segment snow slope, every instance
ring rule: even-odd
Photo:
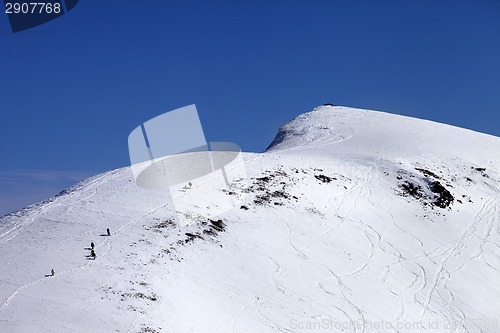
[[[277,137],[264,154],[243,154],[248,179],[234,182],[230,190],[219,188],[215,181],[213,190],[243,200],[242,204],[218,216],[212,215],[202,198],[182,213],[196,223],[182,228],[175,223],[175,215],[165,193],[159,190],[145,190],[136,186],[129,168],[122,168],[93,177],[47,201],[0,219],[0,332],[325,332],[500,332],[500,237],[499,224],[500,138],[442,124],[379,112],[341,107],[324,106],[302,115],[280,128]],[[97,258],[91,261],[88,246],[95,242]],[[110,238],[105,235],[106,227],[112,229]],[[48,276],[52,267],[56,276]]]

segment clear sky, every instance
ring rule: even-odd
[[[326,103],[379,110],[433,120],[500,136],[500,0],[450,1],[327,0],[177,1],[155,0],[82,0],[71,12],[49,23],[15,34],[11,32],[6,14],[0,12],[0,151],[0,215],[53,195],[84,177],[129,164],[127,138],[131,130],[152,117],[185,105],[196,104],[208,141],[228,141],[237,143],[246,151],[263,151],[272,140],[279,125],[321,104]]]

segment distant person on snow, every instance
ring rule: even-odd
[[[95,260],[96,256],[96,252],[95,254],[94,250],[91,250],[90,256]]]
[[[54,276],[55,274],[55,273],[54,269],[51,269],[51,276]]]
[[[91,242],[91,249],[93,250],[95,246],[93,242]]]
[[[111,234],[110,235],[110,230],[111,229],[107,228],[107,235],[110,236]]]

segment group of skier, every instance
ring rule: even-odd
[[[95,260],[97,256],[94,250],[95,246],[94,242],[91,242],[90,245],[90,255],[87,257],[91,257],[94,261]],[[110,230],[108,227],[106,231],[107,236],[111,236]],[[51,273],[50,276],[54,276],[55,274],[55,273],[54,269],[51,269]]]

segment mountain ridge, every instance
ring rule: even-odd
[[[500,299],[500,288],[497,283],[500,273],[499,166],[499,138],[444,127],[387,114],[342,107],[321,108],[282,127],[289,132],[265,154],[242,153],[248,177],[233,183],[227,189],[214,182],[212,190],[234,199],[237,205],[222,214],[213,215],[202,197],[188,206],[186,211],[176,212],[164,190],[143,190],[135,185],[130,168],[117,169],[88,179],[47,203],[20,214],[0,218],[0,250],[3,254],[0,276],[0,331],[11,332],[277,332],[303,332],[333,330],[376,332],[412,332],[428,330],[466,332],[498,332],[493,323],[500,313],[493,305]],[[192,225],[181,227],[176,223],[176,213],[194,221]],[[97,258],[91,261],[87,247],[95,241]],[[443,141],[438,145],[432,145],[440,135]],[[46,277],[53,267],[56,275]],[[106,228],[111,228],[111,237],[106,236]]]

